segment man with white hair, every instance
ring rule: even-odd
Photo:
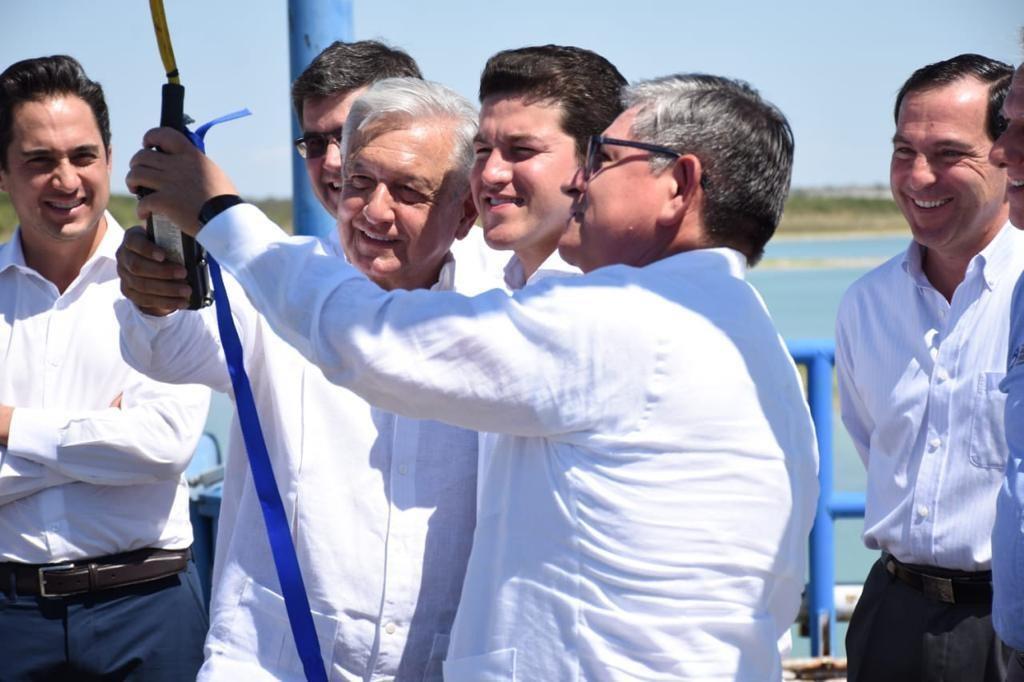
[[[795,367],[760,298],[743,278],[747,265],[756,262],[778,223],[789,184],[793,144],[786,118],[746,84],[714,76],[684,75],[636,85],[626,90],[624,113],[590,143],[586,163],[564,187],[574,204],[560,252],[587,273],[580,277],[543,280],[512,295],[493,290],[470,299],[453,293],[383,291],[313,244],[291,241],[252,206],[227,207],[203,226],[196,217],[211,198],[235,192],[230,179],[171,129],[150,130],[143,142],[166,153],[142,150],[133,158],[128,186],[152,188],[139,210],[167,212],[234,273],[255,304],[290,342],[333,379],[388,410],[500,434],[483,489],[470,563],[444,673],[448,681],[610,679],[780,681],[777,641],[796,616],[804,577],[806,541],[816,505],[816,452],[811,421]]]
[[[372,407],[356,395],[334,385],[275,334],[249,303],[235,281],[226,279],[258,409],[291,527],[325,661],[332,679],[439,679],[471,544],[475,506],[477,439],[473,432],[426,420],[410,419]],[[380,81],[354,102],[344,127],[343,186],[337,202],[340,245],[349,262],[383,289],[473,289],[474,282],[462,282],[448,247],[471,228],[476,215],[468,188],[477,113],[468,101],[442,86],[410,78]],[[265,536],[258,502],[243,455],[229,460],[225,484],[239,492],[238,513],[219,534],[230,543],[221,547],[203,678],[288,679],[302,676]],[[152,298],[151,287],[177,277],[176,267],[157,262],[159,251],[138,228],[127,235],[119,256],[123,292],[140,307],[161,316],[146,315],[130,304],[121,308],[123,352],[131,365],[172,383],[203,383],[230,393],[230,383],[212,311],[175,311],[177,298]],[[305,239],[341,256],[334,242]]]

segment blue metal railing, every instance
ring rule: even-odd
[[[806,366],[808,403],[815,426],[820,457],[819,464],[819,497],[817,511],[810,537],[808,600],[808,624],[812,656],[834,655],[838,650],[836,646],[836,613],[834,599],[835,571],[835,552],[834,521],[839,518],[855,518],[864,516],[864,493],[838,492],[834,491],[833,397],[834,342],[829,339],[802,339],[787,342],[789,349],[796,363]]]
[[[820,492],[816,516],[810,538],[808,598],[808,623],[812,656],[834,655],[838,650],[836,646],[836,611],[834,601],[835,567],[835,544],[833,523],[836,519],[864,517],[864,493],[835,492],[833,482],[833,383],[834,343],[829,339],[801,339],[788,341],[788,348],[796,363],[807,367],[808,401],[815,426],[820,455],[819,474]],[[221,485],[217,484],[193,494],[192,519],[199,526],[195,540],[204,544],[197,556],[206,556],[212,562],[217,517],[220,509]],[[201,575],[210,576],[210,566],[206,566]],[[207,584],[205,590],[208,596],[210,590]]]

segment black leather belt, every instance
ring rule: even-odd
[[[13,581],[16,591],[20,594],[48,597],[61,597],[104,590],[162,579],[179,573],[185,570],[191,555],[190,549],[172,550],[146,548],[125,553],[58,564],[27,564],[12,562],[0,563],[0,589],[6,589]]]
[[[893,577],[921,592],[930,599],[951,604],[991,604],[992,600],[991,571],[945,575],[924,572],[915,567],[911,567],[899,561],[889,554],[883,554],[882,560],[885,568]]]

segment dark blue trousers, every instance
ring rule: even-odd
[[[1000,642],[991,625],[991,604],[948,604],[934,600],[890,575],[879,559],[872,567],[852,616],[846,639],[848,667],[847,678],[850,682],[1004,682],[1011,650]]]
[[[208,626],[208,618],[194,564],[189,562],[187,570],[181,574],[142,584],[62,598],[49,598],[16,594],[10,585],[0,586],[0,681],[40,680],[138,680],[148,682],[194,681],[203,659],[202,648]]]

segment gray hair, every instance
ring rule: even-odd
[[[456,180],[468,186],[469,176],[475,157],[473,143],[478,127],[478,112],[471,102],[446,86],[434,82],[411,78],[390,78],[376,82],[354,102],[343,128],[342,151],[346,168],[354,139],[361,133],[372,130],[374,135],[408,126],[412,122],[426,120],[451,121],[452,153],[450,171]]]
[[[766,101],[746,82],[702,74],[679,74],[638,83],[624,89],[623,100],[626,108],[638,108],[632,131],[635,139],[663,145],[700,159],[703,170],[702,184],[705,198],[703,222],[711,244],[735,248],[745,254],[750,265],[756,264],[779,222],[790,185],[794,143],[791,129],[784,115],[774,106]],[[671,159],[653,154],[651,161],[653,171],[659,172],[671,164]]]

